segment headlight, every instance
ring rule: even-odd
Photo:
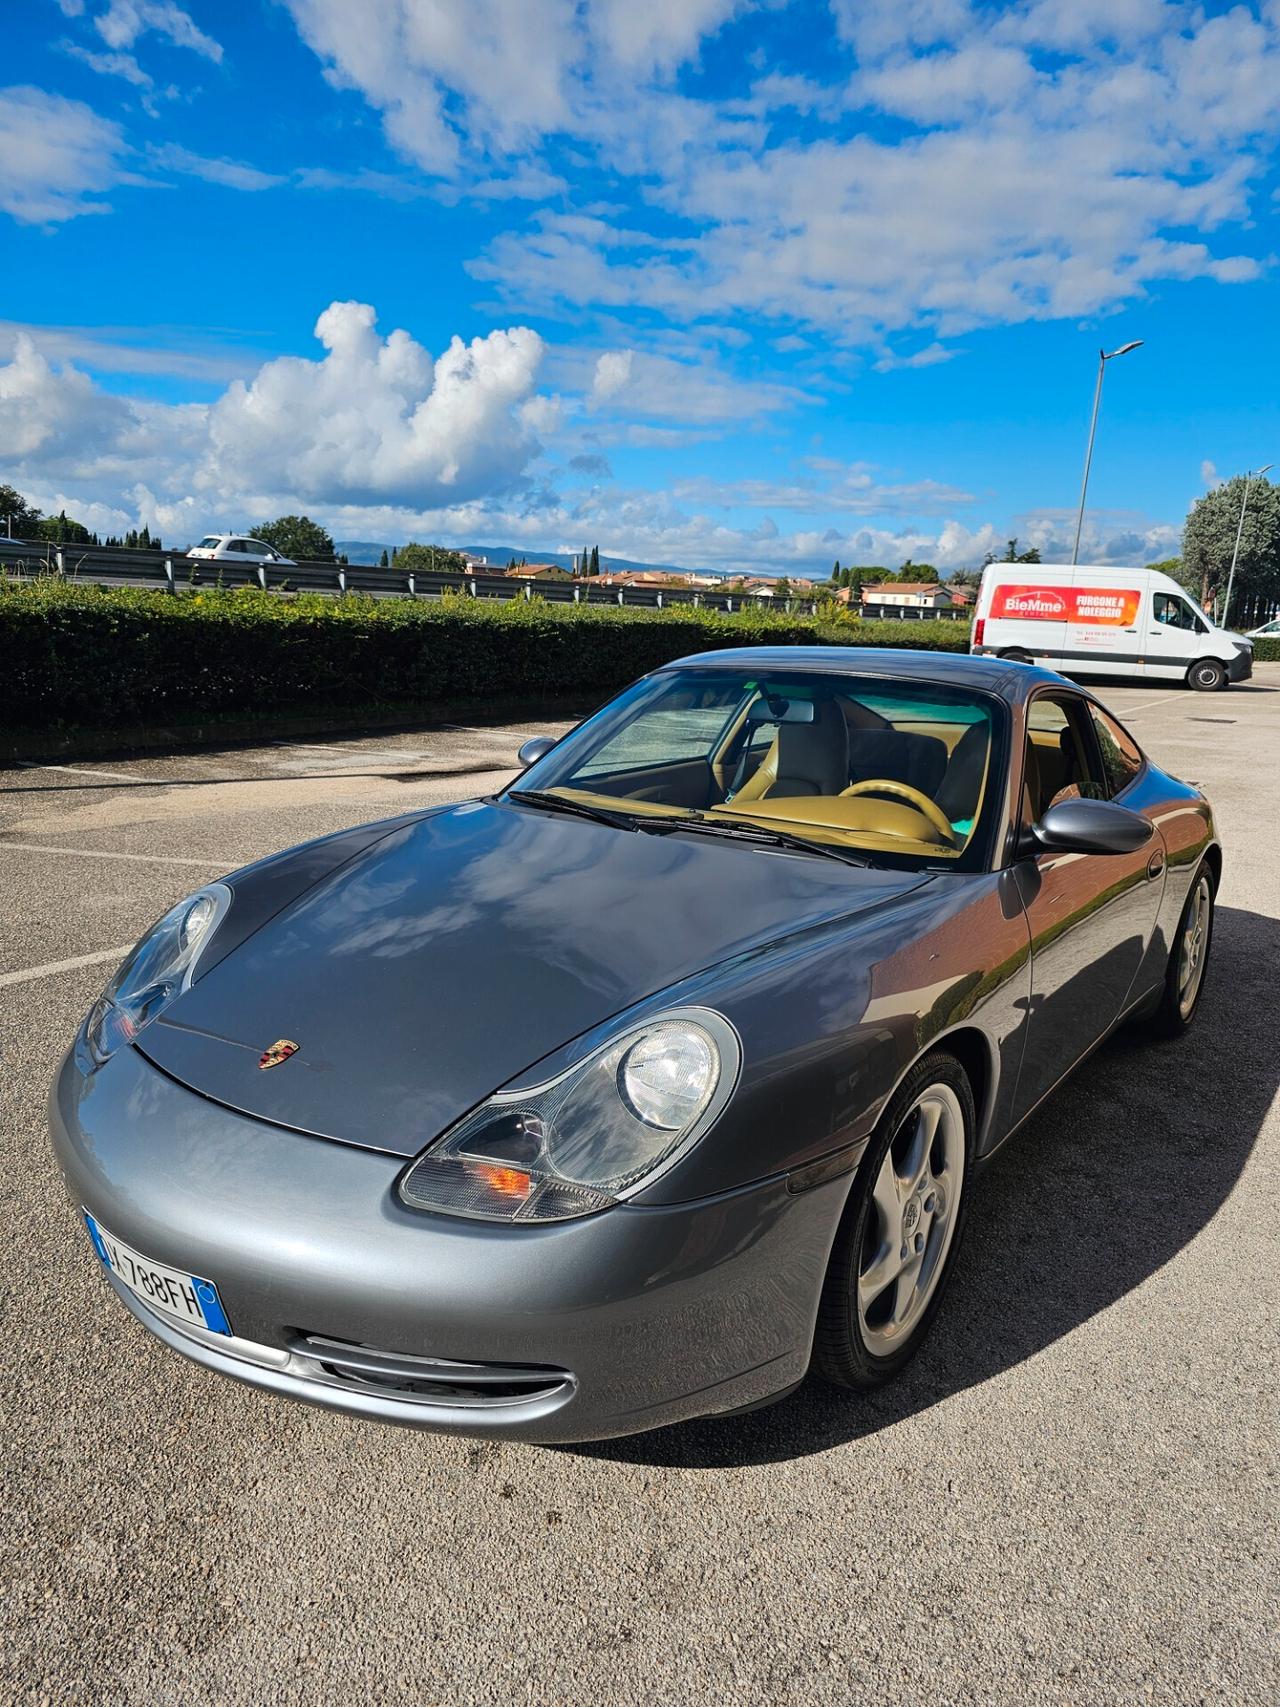
[[[709,1128],[733,1092],[741,1063],[737,1032],[719,1015],[703,1009],[674,1010],[608,1041],[554,1080],[525,1091],[497,1093],[419,1157],[399,1182],[400,1197],[410,1207],[502,1221],[547,1222],[591,1214],[631,1195],[668,1167]]]
[[[189,985],[200,954],[230,905],[231,891],[221,884],[213,884],[178,903],[146,933],[120,967],[87,1017],[82,1041],[88,1058],[82,1064],[90,1071],[131,1041]]]

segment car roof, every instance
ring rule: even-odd
[[[769,646],[732,648],[689,655],[662,666],[662,670],[733,668],[766,671],[816,671],[853,676],[923,680],[995,693],[1009,700],[1022,701],[1040,684],[1071,685],[1056,673],[1040,667],[983,656],[899,648],[838,646]]]

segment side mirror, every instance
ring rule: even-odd
[[[1153,838],[1154,828],[1145,817],[1113,802],[1072,797],[1052,804],[1029,832],[1023,850],[1026,855],[1041,851],[1110,854],[1123,854],[1137,851]]]
[[[518,751],[518,759],[522,768],[527,769],[544,757],[557,743],[553,737],[533,737],[525,742]]]

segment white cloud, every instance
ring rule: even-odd
[[[382,0],[376,11],[341,0],[285,0],[303,38],[324,63],[334,83],[358,90],[380,114],[391,146],[427,170],[447,177],[483,162],[510,165],[512,155],[536,153],[547,138],[559,135],[610,134],[620,146],[653,123],[656,89],[668,86],[679,68],[697,58],[702,43],[736,13],[748,10],[752,0],[557,0],[471,0],[463,7],[450,0]],[[662,108],[671,146],[697,117],[697,104],[673,100]]]
[[[600,403],[614,396],[626,386],[630,379],[636,352],[629,350],[607,351],[599,356],[596,362],[591,392],[592,402]]]
[[[1206,490],[1215,486],[1219,483],[1219,475],[1215,465],[1210,459],[1203,459],[1200,465],[1200,479]]]
[[[26,323],[0,320],[0,357],[14,357],[19,336],[26,333],[47,361],[80,363],[99,372],[161,376],[224,383],[255,371],[267,357],[262,351],[225,341],[208,332],[179,327],[76,326]]]
[[[59,44],[64,52],[81,62],[100,75],[117,76],[137,87],[148,91],[153,88],[153,79],[141,66],[133,55],[121,52],[96,52],[72,41],[66,41]]]
[[[557,100],[540,103],[541,122],[523,131],[519,147],[534,156],[549,136],[567,136],[628,185],[631,203],[621,215],[550,207],[530,229],[500,234],[471,270],[515,302],[658,311],[687,324],[703,316],[735,315],[819,326],[848,344],[877,343],[897,327],[946,334],[986,325],[1104,314],[1166,280],[1246,281],[1259,275],[1259,261],[1233,249],[1226,228],[1249,223],[1251,186],[1280,140],[1280,10],[1254,16],[1242,5],[1216,18],[1164,0],[1030,0],[994,10],[956,0],[836,0],[836,23],[852,50],[844,77],[829,70],[826,85],[771,72],[754,82],[746,99],[694,102],[655,82],[620,112],[603,113],[591,81],[594,7],[584,7],[580,27],[548,43],[557,67]],[[450,169],[462,170],[468,144],[487,145],[484,120],[455,134]],[[448,64],[432,62],[432,111],[451,82]],[[808,122],[763,130],[762,116],[799,111]],[[709,10],[702,27],[714,29],[722,15]],[[369,90],[353,63],[349,80]],[[566,105],[565,79],[578,80]]]
[[[104,43],[111,49],[129,49],[143,34],[154,33],[163,36],[176,46],[188,49],[216,63],[222,61],[222,46],[198,27],[188,13],[170,0],[111,0],[107,10],[93,19],[94,26]]]
[[[329,354],[320,363],[285,357],[266,364],[250,385],[234,384],[210,411],[210,459],[201,483],[296,492],[303,500],[369,499],[393,493],[402,500],[426,502],[501,488],[518,476],[540,447],[522,407],[531,400],[544,346],[537,333],[519,326],[464,343],[456,336],[436,361],[403,330],[379,337],[373,308],[352,302],[332,304],[318,319],[315,333]]]
[[[680,501],[726,509],[747,507],[771,512],[776,510],[872,516],[943,514],[974,502],[972,495],[953,485],[928,479],[904,483],[885,483],[876,478],[875,468],[867,464],[845,465],[823,459],[809,459],[812,473],[801,471],[784,478],[717,481],[703,475],[680,478],[672,486],[673,495]]]
[[[265,172],[247,164],[223,158],[212,158],[201,156],[178,144],[169,143],[148,149],[147,158],[155,167],[198,178],[220,186],[245,191],[255,191],[279,186],[287,180],[278,175]]]
[[[400,503],[443,503],[504,491],[540,452],[539,432],[557,425],[557,402],[534,394],[543,347],[536,333],[518,326],[464,343],[458,337],[435,359],[403,330],[380,337],[372,308],[356,303],[334,303],[320,316],[315,331],[327,353],[319,362],[283,357],[264,364],[249,383],[235,380],[213,405],[165,406],[118,397],[102,391],[81,370],[49,361],[26,332],[15,335],[13,361],[0,368],[0,441],[11,469],[6,478],[98,482],[114,496],[141,478],[166,501],[192,499],[222,507],[278,495],[307,505],[375,501],[392,496]]]
[[[127,148],[120,127],[81,103],[27,85],[0,90],[0,208],[24,224],[56,224],[81,214],[107,212],[106,204],[90,198],[127,178],[122,161]]]

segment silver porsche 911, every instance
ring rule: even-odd
[[[1205,798],[1157,768],[1096,699],[1048,671],[997,660],[884,651],[782,648],[711,652],[656,669],[558,742],[528,742],[519,779],[495,796],[366,825],[281,853],[204,888],[161,917],[116,973],[75,1037],[50,1098],[53,1142],[93,1259],[119,1300],[152,1334],[200,1364],[270,1391],[387,1422],[548,1442],[594,1439],[763,1404],[816,1372],[854,1392],[888,1381],[919,1348],[938,1309],[963,1229],[973,1172],[1108,1032],[1130,1019],[1172,1037],[1192,1022],[1206,965],[1222,855]]]

